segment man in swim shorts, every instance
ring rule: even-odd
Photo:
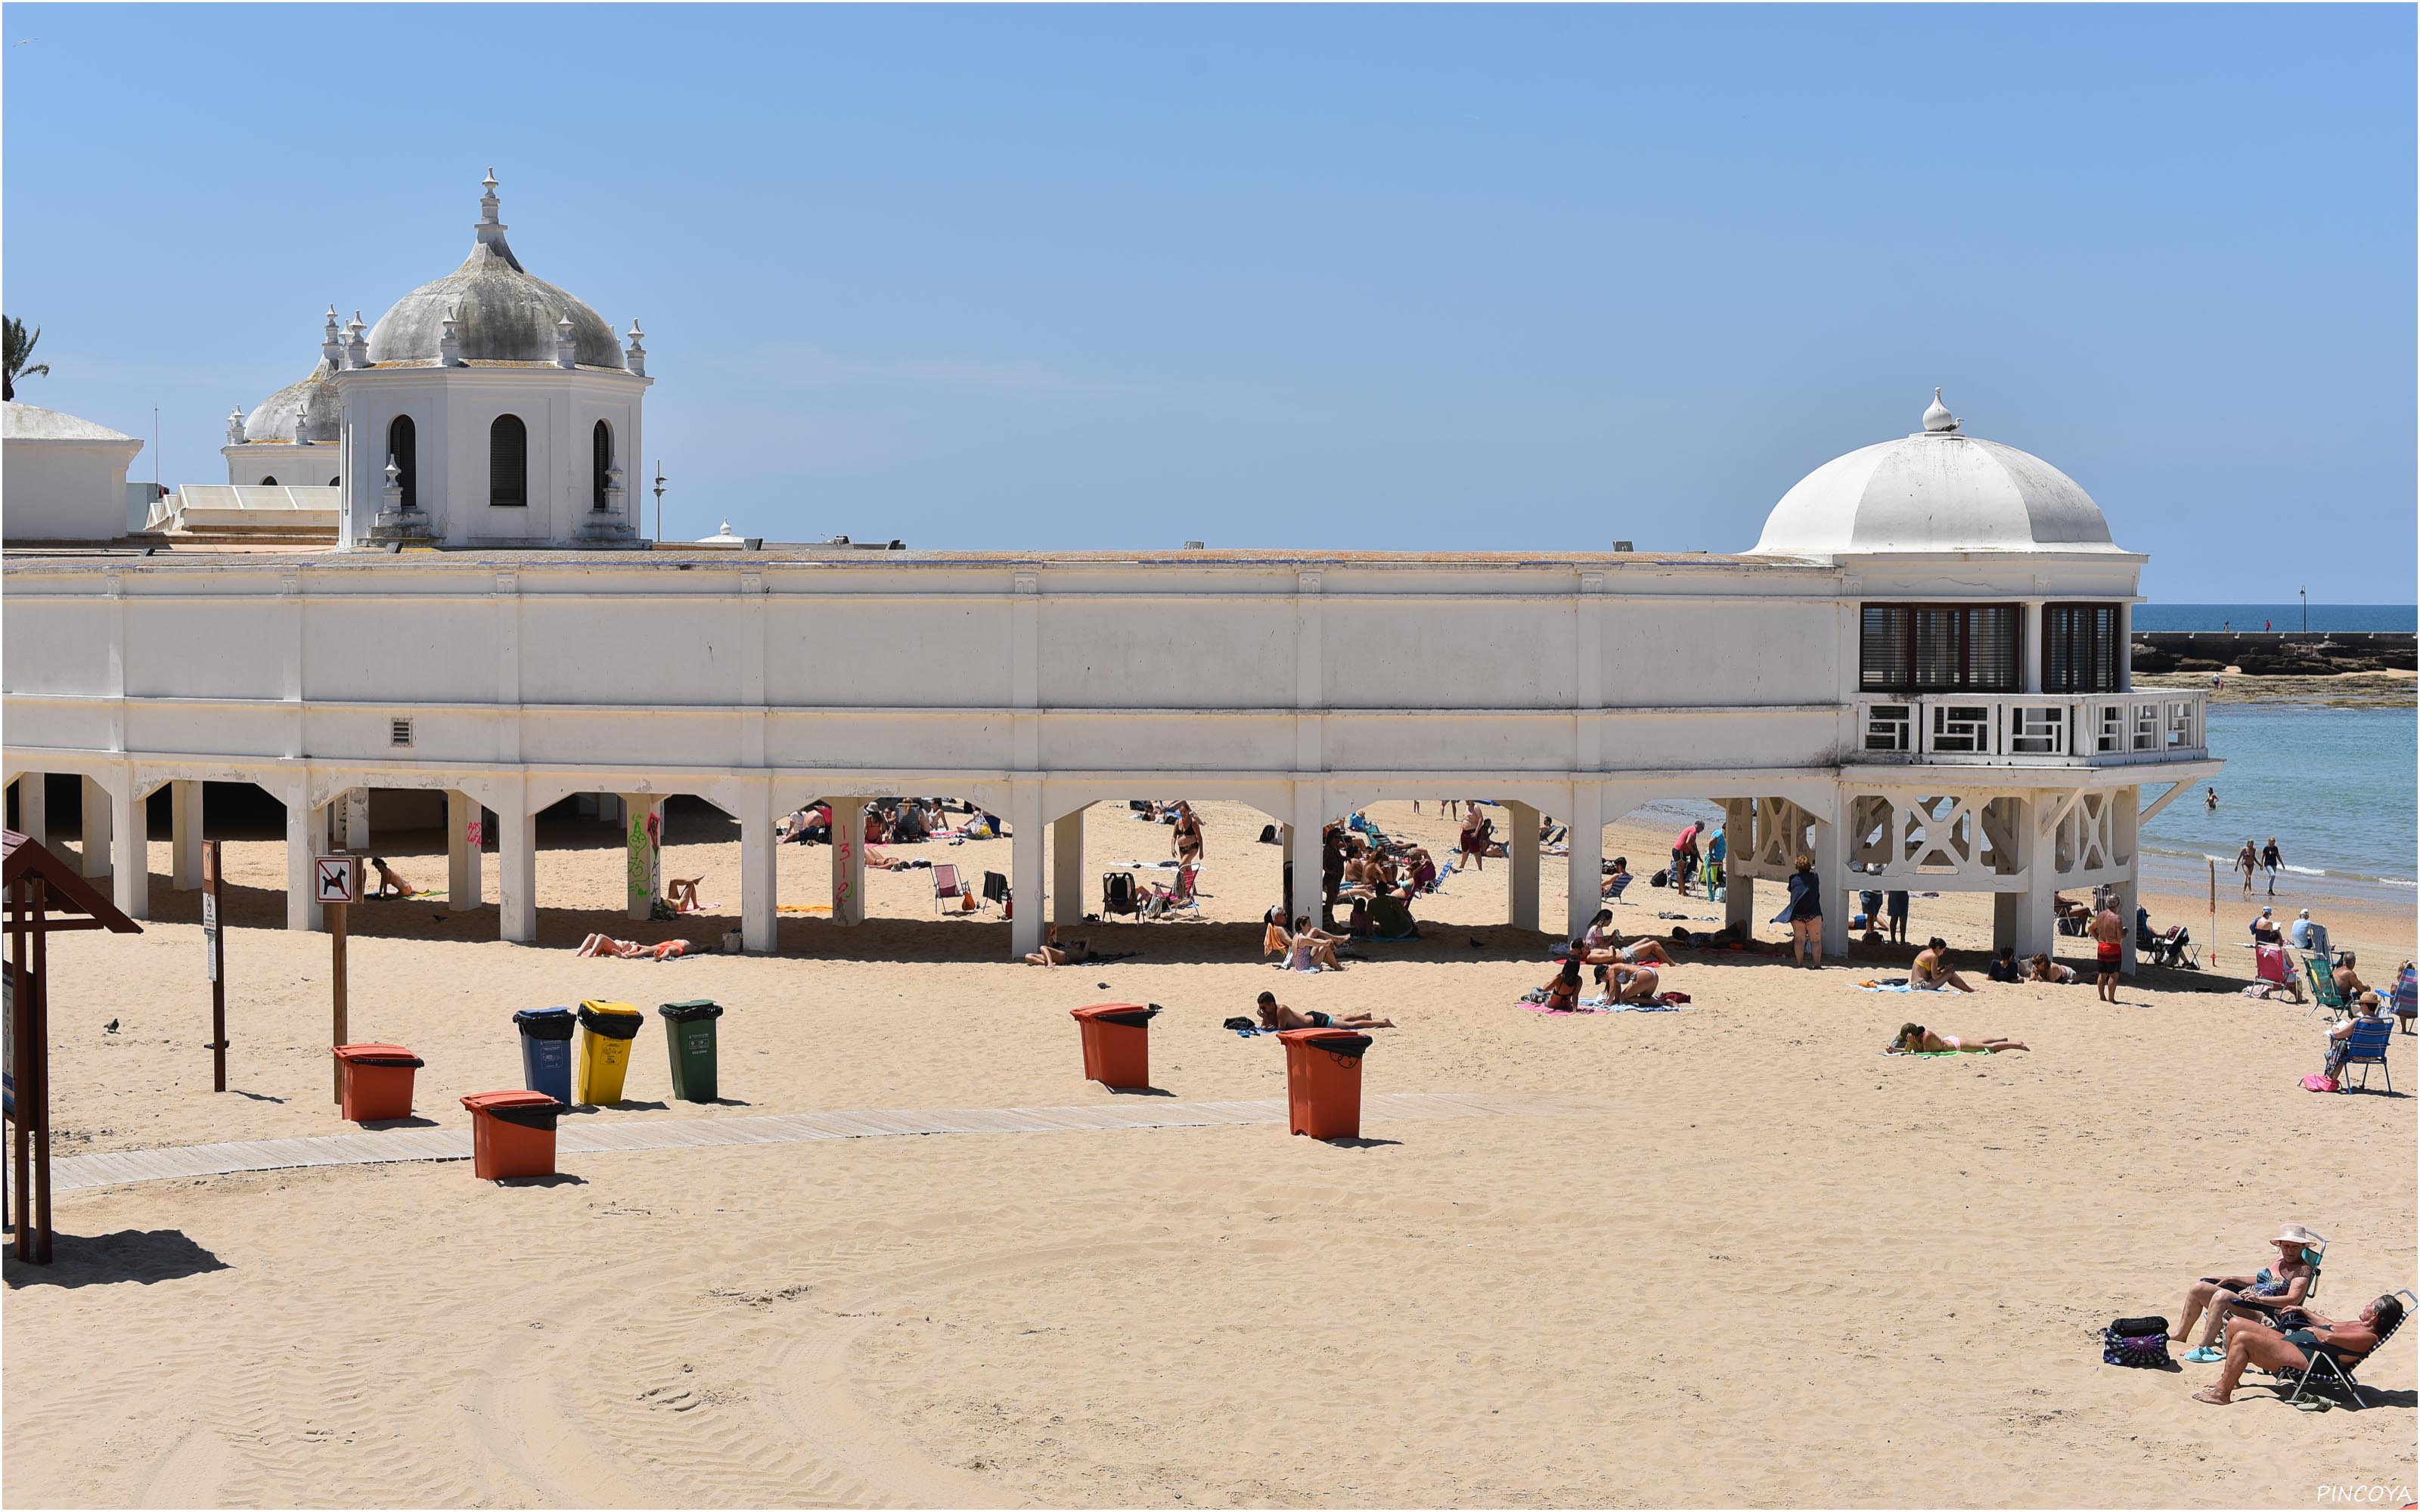
[[[2111,900],[2096,914],[2090,930],[2097,944],[2098,977],[2096,993],[2100,998],[2114,1005],[2118,1001],[2116,995],[2122,962],[2123,924]]]

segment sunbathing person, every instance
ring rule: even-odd
[[[1928,940],[1926,948],[1918,953],[1911,966],[1909,980],[1910,985],[1921,989],[1935,989],[1946,986],[1969,994],[1975,990],[1947,964],[1947,945],[1940,936],[1934,936]]]
[[[2195,1400],[2212,1405],[2229,1405],[2245,1370],[2254,1365],[2272,1371],[2308,1369],[2324,1350],[2340,1368],[2350,1368],[2368,1355],[2403,1317],[2403,1303],[2392,1295],[2382,1295],[2365,1307],[2357,1319],[2341,1323],[2304,1310],[2284,1319],[2299,1324],[2282,1333],[2263,1326],[2229,1329],[2224,1366],[2216,1382],[2193,1396]]]
[[[1660,997],[1660,974],[1654,966],[1617,964],[1605,966],[1614,1001],[1627,1003],[1655,1003]]]
[[[666,881],[666,899],[675,915],[690,914],[704,911],[697,895],[698,885],[704,880],[701,876],[694,878],[673,878]]]
[[[1090,958],[1092,953],[1088,940],[1072,940],[1063,945],[1059,940],[1056,925],[1047,928],[1045,945],[1038,951],[1028,953],[1024,958],[1026,964],[1050,966],[1082,963]]]
[[[1277,1001],[1273,994],[1265,991],[1259,994],[1256,1006],[1260,1023],[1264,1028],[1274,1030],[1329,1027],[1357,1029],[1391,1028],[1396,1026],[1391,1020],[1376,1018],[1369,1013],[1333,1014],[1320,1011],[1299,1012]]]
[[[1311,928],[1308,915],[1295,918],[1294,933],[1288,937],[1286,963],[1287,969],[1298,971],[1337,970],[1344,969],[1335,954],[1335,945],[1346,938]]]
[[[576,953],[582,957],[624,959],[649,959],[659,962],[673,960],[696,951],[698,947],[685,939],[668,940],[654,946],[646,946],[635,941],[616,939],[602,933],[590,933]]]
[[[2271,1242],[2279,1251],[2275,1263],[2251,1275],[2237,1274],[2203,1276],[2188,1289],[2179,1319],[2169,1336],[2172,1342],[2184,1343],[2196,1320],[2207,1311],[2210,1317],[2198,1347],[2184,1358],[2195,1363],[2212,1363],[2224,1357],[2215,1347],[2219,1328],[2226,1316],[2267,1316],[2277,1309],[2301,1304],[2318,1274],[2304,1254],[2306,1247],[2321,1242],[2300,1224],[2288,1224]]]
[[[1994,1054],[2009,1050],[2028,1050],[2029,1046],[2023,1042],[2000,1037],[1962,1037],[1940,1034],[1910,1022],[1904,1025],[1887,1047],[1885,1054],[1907,1054],[1958,1052],[1985,1052]]]
[[[865,864],[877,869],[892,872],[914,869],[914,863],[908,860],[890,856],[877,851],[868,842],[862,853]]]
[[[380,898],[409,898],[416,895],[416,890],[381,858],[373,856],[368,863],[379,878],[373,896]]]
[[[1544,994],[1544,1007],[1553,1011],[1573,1011],[1577,1009],[1582,987],[1581,964],[1576,957],[1567,956],[1559,968],[1539,989]]]
[[[1599,965],[1616,963],[1635,964],[1644,963],[1668,965],[1674,963],[1663,942],[1642,935],[1636,937],[1627,945],[1622,944],[1618,929],[1613,925],[1611,910],[1600,910],[1589,931],[1573,944],[1573,949],[1586,964]]]
[[[2053,961],[2047,953],[2037,953],[2028,960],[2025,981],[2051,984],[2074,984],[2079,979],[2078,973],[2071,967]]]

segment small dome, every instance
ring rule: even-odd
[[[333,367],[324,358],[307,377],[276,392],[254,409],[243,423],[242,431],[245,442],[289,441],[335,442],[340,429],[340,407],[328,378]]]
[[[462,361],[554,363],[560,322],[568,319],[578,366],[625,368],[621,344],[610,325],[589,306],[570,294],[526,272],[504,239],[491,173],[474,245],[465,262],[451,274],[410,291],[379,319],[367,337],[368,360],[375,363],[439,361],[445,318],[453,316]]]
[[[1920,433],[1859,449],[1819,467],[1788,491],[1774,508],[1751,554],[1821,558],[1864,552],[2059,551],[2117,551],[2102,513],[2087,493],[2069,476],[2038,456],[2001,443],[1962,436],[1937,391]]]

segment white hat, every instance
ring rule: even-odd
[[[2306,919],[2310,918],[2310,911],[2306,908],[2299,910],[2298,917]]]
[[[2288,1223],[2271,1242],[2290,1242],[2302,1245],[2324,1244],[2324,1241],[2300,1224]]]

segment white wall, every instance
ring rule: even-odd
[[[143,443],[138,440],[95,441],[11,439],[0,444],[0,536],[12,541],[55,540],[90,542],[114,540],[126,533],[128,514],[127,474]]]
[[[221,447],[230,485],[259,486],[273,478],[278,486],[317,487],[340,485],[341,451],[335,442],[292,443],[235,443]]]

